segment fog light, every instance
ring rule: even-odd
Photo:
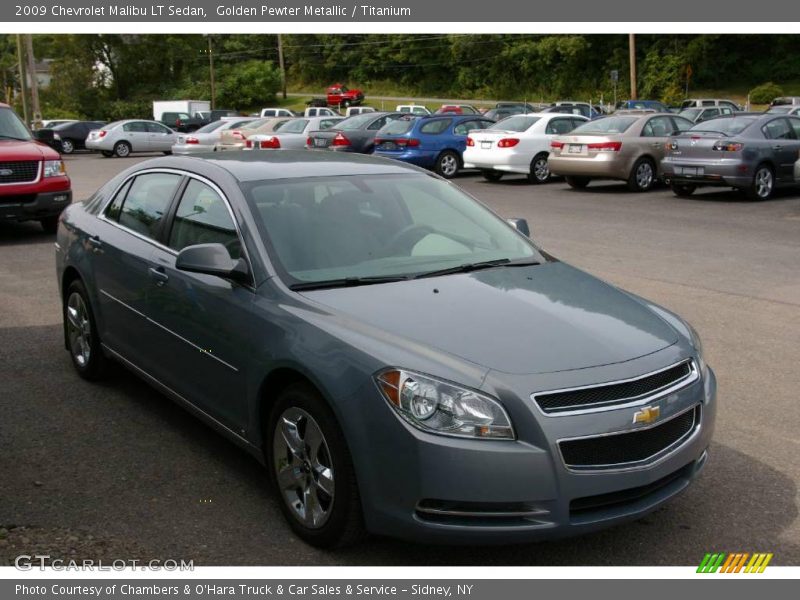
[[[57,202],[64,202],[68,200],[68,196],[65,194],[62,194],[54,196],[54,201]]]

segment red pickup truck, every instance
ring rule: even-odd
[[[59,153],[43,143],[34,140],[29,130],[7,104],[0,103],[0,220],[23,221],[38,220],[47,233],[56,233],[59,215],[72,199],[71,182],[66,173],[64,164]]]
[[[364,94],[361,90],[355,89],[349,89],[344,85],[338,83],[327,87],[327,105],[332,106],[346,107],[360,105],[364,99]]]

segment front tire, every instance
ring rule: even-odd
[[[550,180],[551,176],[548,163],[548,153],[540,153],[534,157],[531,163],[528,178],[529,182],[537,184],[547,183]]]
[[[576,189],[583,189],[587,187],[590,182],[590,178],[588,177],[570,176],[565,177],[566,182],[571,188]]]
[[[489,169],[485,169],[481,171],[482,176],[488,181],[492,182],[496,182],[500,180],[503,176],[503,172],[493,170]]]
[[[648,158],[640,158],[635,163],[630,173],[627,183],[629,190],[636,192],[646,192],[652,188],[656,180],[656,170],[652,161]]]
[[[321,395],[311,385],[299,383],[288,386],[279,396],[272,409],[265,442],[269,447],[267,462],[272,482],[280,497],[280,507],[292,530],[307,543],[322,548],[340,547],[352,544],[365,535],[360,501],[354,469],[347,445],[333,413]]]
[[[73,141],[69,139],[61,139],[61,154],[72,154],[75,150],[75,146]]]
[[[770,199],[774,190],[774,175],[772,169],[767,165],[763,164],[758,166],[754,175],[752,184],[746,191],[747,196],[750,200],[759,201]]]
[[[451,179],[457,175],[460,169],[460,160],[458,156],[454,151],[447,150],[442,152],[437,159],[435,169],[436,173],[447,179]]]
[[[113,154],[118,157],[123,158],[128,157],[132,150],[130,144],[127,142],[122,141],[115,144]]]
[[[64,331],[66,343],[75,369],[82,378],[89,380],[96,380],[102,378],[107,371],[109,361],[103,353],[95,319],[86,289],[83,283],[79,278],[69,284],[64,295],[63,310]]]

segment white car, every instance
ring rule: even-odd
[[[264,118],[271,117],[293,117],[298,116],[297,113],[285,108],[263,108],[260,113],[260,117]]]
[[[307,107],[304,112],[304,117],[325,117],[323,116],[337,117],[342,116],[330,108],[324,107]]]
[[[84,144],[88,150],[100,151],[106,157],[126,157],[135,152],[162,152],[166,154],[171,154],[172,148],[177,138],[177,133],[173,130],[158,122],[146,120],[124,120],[111,123],[99,129],[91,131]]]
[[[532,183],[544,183],[550,179],[548,160],[551,139],[555,136],[565,134],[589,119],[579,115],[556,113],[530,113],[522,115],[514,115],[495,123],[485,130],[477,130],[470,132],[463,158],[464,168],[480,169],[487,180],[496,182],[506,173],[525,174]]]
[[[375,108],[367,106],[348,106],[344,114],[345,117],[349,117],[370,112],[376,112]]]
[[[214,151],[216,144],[220,141],[222,132],[230,129],[239,127],[250,121],[258,120],[254,117],[239,117],[231,118],[227,117],[210,123],[191,133],[179,134],[175,143],[172,147],[173,154],[180,155],[188,155]]]
[[[431,114],[431,111],[427,107],[420,105],[411,104],[409,105],[399,105],[395,108],[396,112],[406,113],[414,115],[418,115],[422,116]]]
[[[316,117],[306,118],[302,117],[286,122],[277,132],[256,134],[247,138],[244,149],[248,150],[269,149],[290,149],[301,150],[305,148],[309,132],[328,129],[345,118],[343,117]]]

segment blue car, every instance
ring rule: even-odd
[[[463,153],[466,149],[467,135],[469,131],[477,129],[486,129],[495,122],[491,119],[477,115],[456,115],[449,114],[418,117],[407,116],[390,123],[380,130],[375,140],[374,154],[403,161],[434,170],[438,174],[448,179],[453,178],[463,167]]]
[[[657,112],[666,113],[670,112],[669,108],[662,102],[653,100],[628,100],[626,101],[618,102],[616,106],[616,110],[654,110]]]

